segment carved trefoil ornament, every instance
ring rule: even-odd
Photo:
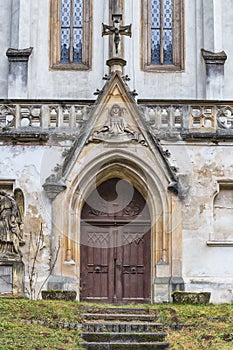
[[[22,255],[20,251],[20,245],[23,244],[23,230],[22,225],[23,225],[21,213],[18,205],[14,197],[10,196],[5,191],[0,191],[0,259],[13,260],[20,260]]]

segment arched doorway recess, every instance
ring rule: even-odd
[[[127,181],[115,177],[102,182],[88,197],[83,206],[81,213],[80,248],[80,254],[81,300],[86,301],[97,301],[112,303],[128,303],[132,302],[147,303],[151,301],[151,223],[149,209],[145,199],[136,188]]]

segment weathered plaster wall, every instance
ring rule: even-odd
[[[214,227],[214,211],[213,213],[214,200],[218,187],[218,183],[233,183],[233,166],[232,162],[233,156],[232,143],[225,144],[221,143],[217,145],[211,143],[207,144],[196,143],[177,146],[170,144],[168,148],[172,154],[171,159],[178,168],[180,172],[187,174],[190,188],[188,195],[183,201],[183,216],[182,220],[183,232],[183,275],[186,285],[186,290],[195,291],[212,291],[211,302],[231,302],[233,298],[232,292],[233,288],[232,270],[233,258],[231,247],[221,246],[207,246],[207,241],[224,241],[222,231],[217,233]],[[233,241],[233,236],[231,232],[227,237],[225,241]],[[223,219],[222,224],[225,228],[230,222]],[[229,201],[226,201],[226,207],[229,207]],[[232,228],[228,226],[228,231],[232,232]],[[232,191],[231,186],[229,191]]]
[[[21,248],[23,255],[23,259],[25,266],[25,273],[26,289],[30,288],[28,285],[29,269],[31,268],[36,249],[36,243],[38,242],[41,225],[43,230],[43,238],[44,242],[41,246],[38,255],[35,272],[37,281],[36,286],[37,290],[48,274],[50,259],[50,239],[52,226],[51,207],[50,203],[45,193],[42,188],[45,179],[51,172],[58,162],[62,161],[60,154],[62,149],[54,146],[51,154],[51,147],[37,146],[20,146],[0,146],[1,155],[0,170],[0,184],[6,180],[13,180],[13,184],[14,188],[19,188],[23,191],[25,199],[24,237],[25,245]]]
[[[232,277],[232,266],[233,262],[232,247],[207,246],[207,242],[218,239],[222,241],[223,237],[216,232],[214,225],[213,207],[214,199],[218,189],[218,183],[233,182],[233,152],[231,143],[220,143],[216,146],[212,143],[186,143],[180,142],[172,143],[163,141],[163,146],[171,152],[170,162],[178,168],[178,172],[187,175],[190,188],[187,197],[182,200],[183,212],[183,217],[177,216],[173,226],[173,235],[179,225],[183,226],[182,239],[182,271],[187,290],[194,291],[212,291],[212,302],[221,302],[232,301],[233,282]],[[5,146],[1,145],[0,180],[9,179],[15,180],[14,186],[22,189],[25,194],[25,245],[22,250],[26,256],[31,232],[35,240],[37,239],[41,223],[43,227],[44,241],[39,258],[40,266],[38,280],[38,285],[42,283],[48,272],[50,253],[50,240],[53,222],[51,220],[51,205],[42,187],[46,177],[50,175],[56,165],[62,162],[62,146],[51,146]],[[84,170],[93,159],[100,158],[100,152],[106,153],[103,159],[107,158],[106,147],[96,147],[96,145],[89,145],[83,152],[81,157],[72,172],[78,173]],[[56,223],[55,231],[58,237],[67,232],[69,225],[60,215],[61,210],[69,209],[70,203],[70,194],[67,203],[63,201],[62,193],[58,198],[56,206],[58,211],[56,215],[61,218]],[[78,277],[79,272],[78,265],[63,265],[67,246],[66,236],[65,234],[60,258],[62,259],[56,267],[57,274],[69,275],[73,274]],[[145,148],[138,146],[129,148],[127,152],[133,152],[133,157],[144,159],[153,164],[153,156],[150,160],[150,155]],[[178,242],[173,240],[173,250]],[[27,269],[28,264],[27,257],[25,257],[25,264]],[[228,236],[227,241],[232,240],[232,236]],[[177,257],[174,251],[173,260]],[[162,271],[157,271],[159,277]],[[28,277],[26,268],[26,281]],[[77,263],[78,254],[75,258]]]

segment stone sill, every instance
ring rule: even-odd
[[[233,247],[233,241],[208,241],[206,242],[207,246],[212,247]]]

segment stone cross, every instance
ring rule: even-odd
[[[113,24],[112,26],[108,25],[102,23],[102,36],[107,35],[113,35],[114,38],[115,50],[113,50],[113,56],[115,57],[119,57],[119,44],[121,39],[121,35],[130,36],[132,35],[131,28],[132,25],[121,26],[120,24],[122,19],[122,15],[120,14],[113,14],[112,16]]]

